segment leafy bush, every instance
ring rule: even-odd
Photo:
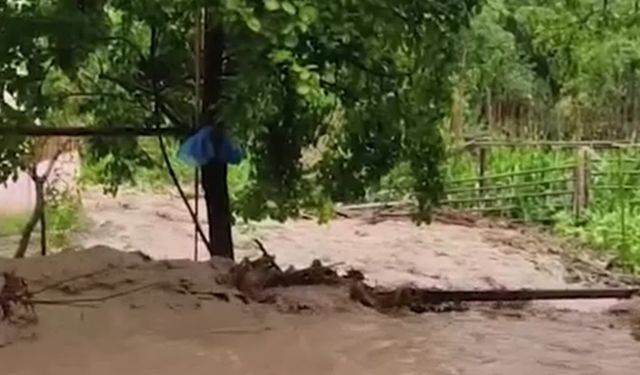
[[[54,249],[62,248],[68,244],[69,234],[80,227],[85,222],[80,200],[68,194],[63,194],[48,202],[46,208],[45,213],[48,239],[48,246]]]

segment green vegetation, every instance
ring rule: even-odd
[[[63,248],[68,245],[69,237],[73,232],[81,229],[85,222],[83,213],[81,203],[77,198],[66,195],[62,195],[48,201],[45,211],[48,246],[50,250],[54,250]]]
[[[28,220],[28,215],[10,214],[12,215],[0,215],[0,237],[16,235],[20,233]]]
[[[81,6],[75,1],[39,0],[26,4],[11,2],[0,6],[0,71],[3,88],[19,106],[0,101],[0,126],[40,122],[56,125],[112,126],[116,125],[191,127],[195,102],[194,51],[195,15],[201,6],[206,7],[205,53],[202,118],[207,126],[216,124],[240,143],[249,157],[237,168],[215,171],[203,186],[219,194],[224,186],[211,187],[212,181],[227,181],[234,213],[241,218],[282,220],[299,214],[302,209],[314,209],[323,217],[329,217],[333,202],[379,201],[399,198],[416,200],[423,220],[439,200],[456,207],[552,225],[557,231],[614,252],[620,264],[629,268],[640,263],[635,203],[636,194],[635,153],[602,152],[593,165],[588,206],[576,218],[570,194],[576,154],[572,151],[496,148],[485,154],[485,175],[499,175],[534,169],[537,173],[508,176],[481,185],[463,180],[478,177],[479,154],[457,149],[466,139],[483,137],[557,140],[580,139],[637,139],[640,119],[640,0],[484,0],[367,1],[257,0],[159,1],[150,7],[147,1],[104,0]],[[122,139],[91,139],[87,144],[82,182],[101,185],[113,194],[123,183],[154,191],[171,186],[156,140]],[[0,182],[24,167],[31,150],[29,141],[18,137],[0,137]],[[169,156],[184,187],[193,184],[193,170],[175,157],[181,139],[167,140]],[[228,202],[224,202],[215,210],[225,221]],[[77,38],[67,38],[72,29]]]
[[[556,140],[636,140],[640,125],[640,38],[640,0],[603,1],[599,0],[550,1],[488,0],[465,34],[463,67],[454,78],[455,86],[449,133],[452,149],[447,168],[448,190],[461,189],[463,184],[452,184],[456,180],[477,177],[479,168],[479,153],[454,152],[464,135],[474,137]],[[480,211],[548,225],[559,233],[612,253],[618,266],[637,271],[640,266],[640,239],[637,199],[639,155],[636,151],[598,151],[590,169],[589,204],[578,218],[573,211],[571,196],[549,194],[572,190],[573,169],[559,170],[508,177],[488,182],[485,186],[503,186],[501,190],[468,191],[448,195],[449,199],[461,201],[484,197],[518,195],[516,199],[457,203],[456,207],[483,209],[502,206],[500,211]],[[485,175],[512,173],[525,170],[555,168],[576,163],[575,152],[549,148],[522,149],[506,148],[491,148],[486,156]],[[515,184],[518,188],[503,188]],[[473,188],[473,182],[464,187]]]
[[[66,197],[60,197],[49,202],[45,213],[47,222],[48,248],[51,250],[59,249],[68,245],[69,235],[74,231],[80,229],[84,222],[81,204],[77,199],[73,199]],[[13,215],[0,216],[0,237],[19,237],[29,219],[29,214]]]
[[[156,192],[175,191],[175,185],[168,174],[157,140],[141,140],[141,147],[150,158],[149,165],[135,168],[135,172],[128,182],[128,186],[143,191]],[[188,191],[193,190],[195,172],[194,167],[188,165],[178,157],[178,144],[170,139],[167,143],[167,149],[170,162],[175,171],[181,186]],[[108,157],[97,160],[84,158],[81,168],[80,182],[84,187],[101,186],[105,184],[102,174],[108,163]],[[236,201],[242,193],[249,185],[250,180],[251,164],[250,160],[246,160],[229,171],[228,179],[229,189],[232,201]]]
[[[464,47],[463,67],[455,77],[455,99],[451,114],[451,136],[483,133],[503,137],[558,139],[635,138],[640,123],[640,39],[640,2],[633,0],[604,1],[600,0],[541,1],[499,0],[487,0],[481,12],[473,20],[463,39]]]
[[[575,239],[590,247],[601,249],[611,256],[615,266],[633,272],[640,272],[640,179],[640,151],[630,150],[592,151],[589,166],[588,205],[577,216],[573,206],[574,174],[576,167],[576,151],[555,149],[550,150],[494,148],[486,156],[485,176],[503,175],[503,178],[486,180],[483,191],[478,184],[479,168],[477,152],[464,152],[452,157],[447,164],[447,205],[461,210],[496,215],[532,224],[544,224],[560,235]],[[385,178],[376,198],[382,194],[382,200],[403,199],[411,194],[410,183],[402,182],[411,179],[410,171],[398,167],[394,172]],[[515,173],[520,173],[514,176],[506,176]]]
[[[39,0],[28,2],[5,2],[0,5],[0,74],[3,78],[2,87],[18,105],[0,104],[0,126],[40,123],[59,125],[78,123],[88,126],[168,126],[191,129],[195,101],[194,46],[197,13],[205,7],[203,77],[202,124],[222,131],[236,138],[250,157],[250,163],[237,179],[247,179],[246,186],[236,193],[233,206],[240,217],[282,219],[300,214],[301,208],[314,208],[325,214],[333,201],[362,199],[370,186],[400,163],[408,163],[414,176],[413,195],[417,198],[420,217],[426,218],[442,192],[441,164],[445,152],[438,127],[445,119],[451,102],[451,78],[461,56],[457,42],[477,9],[478,0],[401,0],[333,1],[305,0],[213,0],[198,2],[183,0],[158,2],[109,0],[89,2]],[[132,183],[141,168],[152,172],[141,181],[165,179],[154,174],[154,157],[140,140],[133,138],[91,139],[87,152],[96,170],[86,172],[113,194],[121,184]],[[210,236],[219,233],[215,254],[231,254],[226,168],[210,164],[203,167],[203,187],[211,193],[206,200],[211,223]],[[0,139],[0,182],[22,167],[27,141],[16,137]],[[302,155],[310,150],[319,152],[319,159],[311,165],[302,163]]]

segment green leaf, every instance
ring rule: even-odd
[[[318,17],[318,13],[317,9],[311,6],[307,5],[305,5],[300,9],[300,13],[299,14],[300,18],[304,23],[309,24],[313,23],[317,18]]]
[[[280,7],[280,3],[276,0],[264,0],[265,8],[270,11],[275,11],[279,9]]]
[[[281,4],[283,10],[287,13],[291,15],[295,15],[297,11],[294,5],[291,3],[287,1],[286,1]]]
[[[296,89],[297,93],[303,96],[304,96],[310,93],[311,89],[312,88],[305,84],[299,84]]]
[[[292,48],[296,47],[298,43],[298,39],[297,35],[293,34],[287,34],[285,38],[284,43],[287,47]]]
[[[292,55],[291,51],[287,50],[277,50],[273,52],[272,51],[271,57],[272,61],[277,64],[287,61],[291,60],[292,56]]]
[[[252,16],[250,16],[247,20],[246,22],[248,27],[253,31],[255,32],[259,32],[260,31],[262,27],[261,23],[256,17]]]
[[[301,80],[309,80],[309,79],[311,76],[311,72],[306,69],[301,71],[299,76]]]

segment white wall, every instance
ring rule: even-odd
[[[35,188],[34,183],[26,173],[22,172],[16,181],[9,180],[5,185],[0,184],[0,215],[27,214],[31,213],[35,205]],[[49,178],[48,184],[60,191],[71,191],[76,189],[80,170],[80,157],[77,151],[67,153],[63,154],[59,157]],[[50,161],[44,161],[39,163],[37,168],[39,174],[44,174],[48,166]]]

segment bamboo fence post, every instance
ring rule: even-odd
[[[622,154],[621,150],[617,150],[618,156],[617,161],[618,159],[618,200],[620,204],[620,214],[621,236],[624,245],[626,243],[626,210],[625,201],[624,178],[624,174],[622,158]]]
[[[487,161],[486,152],[487,154],[487,148],[483,147],[480,147],[479,150],[479,193],[480,197],[484,197],[485,193],[485,180]]]
[[[589,196],[588,192],[589,188],[589,155],[587,147],[582,147],[577,150],[576,159],[576,166],[574,174],[573,189],[573,209],[576,221],[580,219],[584,211],[588,205]]]

